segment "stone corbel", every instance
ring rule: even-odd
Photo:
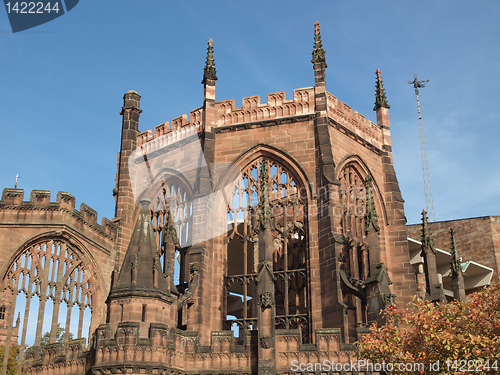
[[[366,294],[363,288],[359,285],[354,285],[350,280],[345,270],[344,269],[340,269],[340,275],[342,280],[345,285],[349,290],[349,292],[359,298],[364,302],[362,303],[366,303]]]
[[[188,301],[193,295],[199,284],[199,268],[196,262],[191,265],[190,271],[191,277],[188,288],[179,296],[178,301],[178,307],[177,305],[178,310],[182,308]]]

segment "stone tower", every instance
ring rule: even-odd
[[[17,260],[27,251],[44,254],[62,262],[78,258],[88,281],[86,292],[93,298],[90,346],[86,347],[80,333],[75,341],[66,337],[63,344],[52,343],[41,354],[36,345],[27,355],[27,371],[46,375],[91,373],[96,374],[290,374],[294,361],[345,363],[355,359],[355,342],[371,323],[382,323],[379,311],[392,303],[406,304],[417,291],[414,271],[410,263],[403,202],[393,165],[388,103],[380,71],[376,70],[375,124],[326,91],[326,53],[322,45],[319,22],[315,22],[312,60],[315,85],[295,90],[288,100],[284,92],[269,93],[265,104],[258,95],[243,97],[241,109],[235,106],[235,99],[215,100],[216,73],[213,41],[209,40],[202,82],[204,89],[202,106],[150,130],[139,132],[140,94],[131,90],[124,95],[122,130],[115,193],[116,204],[115,219],[96,226],[96,212],[83,205],[77,215],[73,197],[63,192],[53,204],[45,192],[33,197],[31,206],[40,207],[60,229],[35,232],[36,241],[27,236],[12,257]],[[26,207],[18,190],[8,190],[0,202],[3,217],[16,217]],[[69,274],[39,282],[55,286],[54,298],[72,288],[76,279]],[[13,299],[8,276],[4,284],[4,295]],[[18,260],[7,275],[19,274],[22,261]],[[12,313],[6,313],[8,323],[14,323]],[[65,250],[50,254],[53,247]],[[12,310],[7,302],[4,311]]]
[[[366,327],[373,322],[381,323],[379,311],[394,302],[405,304],[416,290],[415,276],[409,260],[403,203],[392,161],[388,103],[380,71],[376,70],[375,124],[326,91],[326,53],[322,46],[320,26],[315,22],[312,59],[315,85],[294,91],[294,98],[287,100],[284,92],[269,94],[267,102],[262,104],[259,96],[244,97],[242,108],[235,108],[234,100],[215,101],[216,74],[213,41],[209,41],[203,78],[204,100],[201,107],[168,123],[138,134],[132,186],[136,196],[147,195],[152,202],[149,206],[160,260],[166,270],[174,264],[174,275],[171,287],[181,294],[190,280],[189,265],[197,264],[199,280],[188,304],[179,309],[174,325],[178,333],[196,335],[196,346],[213,361],[217,349],[230,354],[221,362],[224,368],[233,368],[238,353],[246,353],[243,368],[263,374],[273,374],[286,366],[278,353],[289,350],[282,345],[290,340],[297,342],[296,351],[304,345],[318,345],[320,336],[336,337],[343,349],[349,349]],[[173,220],[180,241],[169,252],[162,243],[168,214]],[[182,148],[186,143],[199,145],[200,154],[186,152]],[[240,179],[234,178],[234,166],[240,174]],[[134,216],[131,209],[125,216]]]

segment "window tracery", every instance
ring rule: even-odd
[[[356,338],[355,327],[367,325],[367,312],[366,299],[364,295],[364,282],[369,276],[369,255],[366,246],[365,217],[366,209],[366,182],[356,167],[352,163],[346,165],[341,171],[339,176],[342,211],[341,225],[344,238],[344,244],[341,262],[341,277],[343,281],[342,295],[344,305],[347,309],[347,319],[350,330],[348,334],[353,342]]]
[[[186,256],[188,247],[191,243],[192,201],[192,196],[188,188],[176,178],[172,176],[165,176],[160,182],[160,186],[156,189],[157,193],[153,200],[154,204],[151,214],[153,228],[160,260],[164,273],[174,277],[174,284],[181,285],[187,282],[189,278],[186,268]]]
[[[281,164],[262,156],[252,162],[242,170],[243,179],[240,186],[235,186],[232,195],[227,203],[227,216],[228,230],[226,239],[227,251],[226,295],[226,328],[238,326],[241,340],[247,329],[256,329],[257,311],[261,297],[256,295],[256,285],[257,267],[259,263],[259,231],[262,212],[259,202],[262,186],[268,186],[270,213],[269,218],[273,241],[273,251],[272,272],[275,279],[274,286],[275,328],[298,328],[302,330],[304,342],[309,338],[309,309],[307,275],[307,222],[305,188],[298,185],[298,179],[286,168]],[[267,162],[267,184],[261,184],[261,171],[263,162]]]
[[[95,285],[90,272],[81,255],[79,249],[64,238],[50,238],[37,241],[23,249],[12,263],[8,269],[2,283],[3,299],[11,305],[16,315],[20,315],[20,345],[40,345],[41,338],[44,333],[50,332],[50,343],[56,342],[58,328],[65,328],[64,347],[68,342],[71,333],[73,338],[89,337],[89,331],[91,323]]]

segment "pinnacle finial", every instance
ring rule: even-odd
[[[456,246],[455,231],[452,227],[450,230],[451,244],[451,262],[450,262],[452,274],[454,276],[458,276],[461,271],[461,259],[460,255]]]
[[[261,230],[265,230],[270,220],[270,215],[271,215],[269,203],[269,176],[268,161],[264,159],[261,164],[260,173],[260,200],[259,204],[260,208],[260,220]]]
[[[390,107],[387,101],[387,99],[383,85],[382,79],[381,72],[378,68],[376,71],[376,99],[374,109],[374,111],[382,107],[389,109]]]
[[[430,249],[435,255],[436,251],[434,247],[428,224],[427,211],[426,213],[425,208],[422,212],[422,235],[421,239],[422,245],[422,253],[423,253],[427,254],[429,249]]]
[[[314,51],[313,49],[312,56],[313,56],[311,61],[313,64],[316,63],[324,63],[326,68],[327,66],[325,58],[325,51],[322,47],[322,44],[320,30],[320,25],[318,21],[317,20],[314,24],[315,34]]]
[[[365,225],[365,231],[367,234],[370,230],[370,228],[373,224],[373,228],[378,232],[380,231],[380,227],[378,223],[378,215],[376,211],[373,194],[372,181],[373,181],[371,175],[367,175],[365,180],[366,188],[366,202]]]
[[[206,64],[204,68],[204,74],[203,79],[201,83],[206,84],[208,79],[209,80],[214,81],[218,79],[216,75],[216,71],[214,59],[213,54],[213,40],[211,39],[210,38],[207,44],[208,45],[207,50],[207,55]]]
[[[166,200],[166,209],[165,207],[166,214],[166,218],[165,223],[162,229],[162,246],[169,244],[173,244],[179,247],[179,241],[174,223],[172,217],[168,202]]]

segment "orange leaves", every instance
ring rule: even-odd
[[[371,333],[362,337],[358,344],[359,348],[358,358],[369,360],[374,363],[385,361],[393,363],[413,363],[420,362],[429,365],[439,360],[441,364],[450,361],[494,361],[500,357],[500,283],[468,296],[468,301],[445,304],[436,304],[418,299],[413,300],[411,308],[404,308],[392,305],[383,312],[386,319],[386,325],[378,328],[372,325]],[[456,374],[458,371],[451,371],[442,365],[438,372],[432,371],[427,366],[423,373],[434,374]],[[496,373],[492,370],[484,370],[483,373]]]

